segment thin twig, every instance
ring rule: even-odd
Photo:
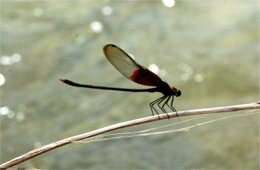
[[[33,158],[44,153],[68,144],[79,141],[115,130],[123,128],[137,125],[160,120],[167,119],[169,118],[166,114],[160,114],[159,116],[155,115],[156,116],[150,116],[146,117],[119,123],[105,127],[85,133],[67,138],[48,144],[33,150],[15,158],[11,160],[0,165],[0,169],[5,169],[21,163],[25,161]],[[256,109],[260,109],[260,101],[259,101],[255,103],[236,105],[211,108],[197,109],[195,110],[179,111],[178,114],[179,117],[183,116],[187,116],[204,114],[208,114],[226,112],[230,112],[243,110]],[[176,116],[176,112],[171,112],[173,113],[168,113],[169,117],[171,118],[177,117]]]
[[[227,119],[245,116],[250,116],[257,113],[252,111],[253,112],[248,112],[246,113],[228,116],[227,117],[223,117],[207,121],[200,123],[196,123],[196,124],[181,128],[179,128],[171,130],[158,131],[154,132],[149,132],[157,129],[163,128],[167,127],[195,120],[195,118],[182,121],[173,123],[174,124],[169,124],[148,129],[145,130],[128,132],[113,133],[105,135],[102,136],[102,135],[90,138],[89,138],[85,140],[74,142],[75,143],[81,144],[82,143],[88,143],[104,141],[112,140],[117,139],[121,139],[137,137],[156,135],[178,132],[187,132],[194,128],[204,125],[219,121],[225,120]]]

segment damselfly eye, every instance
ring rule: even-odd
[[[177,97],[181,96],[181,92],[182,91],[178,90],[176,92],[176,97]]]

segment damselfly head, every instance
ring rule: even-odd
[[[182,94],[180,90],[179,90],[174,87],[172,87],[172,91],[173,91],[175,96],[178,97],[182,95],[180,94]]]

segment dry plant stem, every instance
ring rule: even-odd
[[[156,115],[154,116],[150,116],[146,117],[119,123],[102,128],[95,130],[82,134],[74,136],[54,142],[43,146],[26,153],[11,160],[0,165],[0,169],[5,169],[21,163],[32,158],[44,153],[60,147],[74,142],[79,141],[92,137],[109,132],[114,130],[137,125],[169,118],[166,114],[160,114],[159,117]],[[179,117],[184,116],[198,115],[203,114],[207,114],[225,112],[230,112],[243,110],[256,109],[260,109],[260,101],[254,103],[237,105],[212,108],[208,108],[192,110],[183,111],[179,111],[178,114]],[[172,118],[176,117],[176,112],[171,112],[173,113],[168,113],[169,117]]]

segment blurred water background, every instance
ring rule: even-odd
[[[112,92],[75,88],[64,85],[57,79],[66,78],[82,83],[129,88],[147,88],[131,82],[121,75],[106,59],[102,51],[103,46],[109,43],[114,43],[135,57],[136,61],[156,71],[163,80],[183,91],[182,97],[175,98],[174,106],[179,110],[219,106],[253,102],[259,100],[259,0],[253,0],[144,0],[98,0],[66,0],[60,1],[42,0],[1,0],[1,49],[0,64],[1,104],[0,108],[1,124],[1,163],[11,159],[40,146],[65,138],[116,123],[151,115],[148,103],[161,96],[161,94]],[[105,141],[86,144],[75,144],[51,151],[18,166],[52,169],[78,168],[89,169],[183,169],[201,168],[212,169],[259,169],[259,112],[254,110],[252,115],[228,119],[200,126],[187,132],[182,132]],[[170,127],[169,130],[185,127],[211,120],[249,112],[240,112],[198,116],[166,120],[121,130],[120,132],[135,131],[196,118],[198,119]]]

